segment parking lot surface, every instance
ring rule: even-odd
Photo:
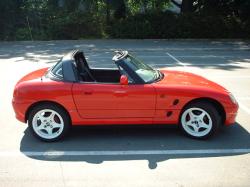
[[[20,42],[0,42],[0,127],[0,186],[139,186],[234,186],[250,186],[250,69],[250,42],[235,40],[231,41],[193,40],[81,40],[77,41]],[[238,101],[240,106],[236,124],[222,129],[220,133],[208,140],[202,141],[186,138],[175,126],[133,127],[112,127],[74,128],[65,140],[53,143],[43,143],[33,138],[26,125],[16,120],[11,104],[12,94],[15,83],[26,73],[39,68],[53,65],[57,61],[66,53],[74,49],[80,49],[84,51],[87,58],[92,67],[115,67],[112,61],[113,51],[120,49],[127,50],[148,64],[156,68],[177,69],[183,71],[188,71],[199,74],[224,86],[234,94]]]

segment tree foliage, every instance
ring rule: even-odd
[[[233,37],[250,38],[250,0],[184,0],[180,3],[176,0],[0,0],[0,40],[31,40],[72,39],[113,37],[114,38],[209,38],[226,38]],[[168,11],[168,8],[174,5],[178,6],[182,10],[180,14],[175,13]]]

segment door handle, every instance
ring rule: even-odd
[[[84,95],[92,95],[93,92],[91,91],[84,91],[84,93],[83,91]]]
[[[116,90],[118,91],[114,91],[114,95],[119,96],[123,96],[127,95],[127,92],[122,90]]]
[[[125,91],[114,91],[114,93],[119,94],[125,94],[127,92]]]

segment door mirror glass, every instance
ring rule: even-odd
[[[125,75],[121,75],[120,80],[120,84],[123,85],[128,85],[128,77]]]

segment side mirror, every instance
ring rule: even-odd
[[[120,80],[120,84],[123,85],[128,85],[128,77],[125,75],[121,75]]]

